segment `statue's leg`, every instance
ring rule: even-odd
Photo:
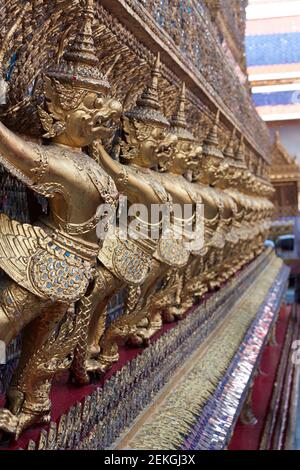
[[[227,242],[226,242],[223,253],[223,259],[220,272],[219,274],[221,283],[222,283],[228,280],[231,274],[231,268],[229,260],[229,258],[231,247],[231,243]]]
[[[202,289],[204,294],[205,293],[211,290],[211,286],[210,284],[213,279],[215,274],[214,271],[215,266],[214,259],[216,248],[211,246],[203,261],[203,266],[201,276],[201,290],[200,292],[195,294],[198,298],[202,296]],[[200,273],[198,271],[198,278]]]
[[[195,297],[199,301],[208,290],[208,281],[207,283],[208,275],[208,262],[210,254],[210,251],[208,251],[203,258],[197,258],[195,261],[192,280],[187,283],[186,289],[189,295]]]
[[[238,244],[236,243],[230,245],[229,251],[227,259],[228,270],[229,274],[228,278],[232,277],[236,272],[237,271],[236,267],[235,258],[235,253],[238,253]]]
[[[125,313],[112,322],[106,330],[103,324],[103,313],[106,307],[108,299],[120,289],[120,287],[124,287],[124,283],[117,285],[117,289],[112,283],[113,290],[109,290],[109,296],[107,296],[107,289],[105,289],[106,295],[103,302],[103,297],[98,297],[98,305],[95,310],[89,329],[89,345],[93,345],[94,352],[100,343],[101,354],[88,362],[88,370],[102,372],[108,369],[113,363],[117,361],[119,356],[118,349],[119,345],[126,343],[130,338],[138,330],[138,324],[145,326],[144,321],[147,316],[148,310],[145,310],[145,303],[155,288],[161,264],[157,261],[153,259],[152,268],[145,283],[141,288],[137,287],[136,294],[138,294],[133,305],[125,304]],[[99,313],[101,325],[99,329]],[[147,318],[147,325],[150,323]]]
[[[159,330],[160,330],[163,324],[163,312],[166,307],[174,302],[175,296],[174,282],[169,282],[171,275],[169,276],[170,271],[174,274],[173,279],[175,275],[174,271],[168,265],[161,263],[155,261],[152,265],[151,273],[142,287],[139,301],[135,308],[131,312],[139,311],[139,318],[141,318],[132,330],[132,333],[127,340],[134,345],[148,344],[149,339]],[[171,285],[173,288],[171,293],[169,288]]]
[[[22,329],[27,327],[35,318],[39,316],[48,303],[37,297],[14,282],[15,281],[10,280],[5,288],[1,291],[0,298],[0,340],[4,342],[6,346],[19,334]],[[0,429],[6,432],[12,433],[16,432],[16,428],[18,420],[14,414],[7,410],[0,410]],[[27,359],[20,358],[20,369],[22,363],[25,364]],[[21,394],[18,394],[18,401],[22,403],[23,399]]]
[[[18,390],[23,393],[24,399],[17,416],[18,418],[18,424],[16,435],[18,437],[22,431],[33,424],[49,422],[51,409],[50,393],[53,377],[57,372],[67,370],[70,366],[72,361],[74,349],[78,341],[80,326],[80,321],[74,314],[74,309],[69,308],[68,304],[57,302],[49,304],[43,316],[32,323],[32,336],[40,334],[42,339],[36,341],[34,348],[28,348],[30,353],[25,367],[20,373],[17,384]],[[24,355],[28,352],[25,350]]]
[[[102,265],[98,265],[97,273],[92,286],[90,290],[84,298],[79,301],[76,307],[77,313],[83,317],[83,322],[81,330],[80,338],[75,350],[74,360],[72,366],[73,377],[77,383],[85,384],[90,382],[88,373],[97,369],[97,363],[93,357],[100,353],[99,342],[105,328],[107,308],[107,304],[111,297],[123,287],[124,283],[116,277]]]
[[[169,266],[154,259],[152,259],[150,271],[144,283],[140,288],[140,292],[139,305],[140,308],[144,307],[146,303],[149,298],[155,291],[159,282],[161,281],[166,273],[169,269]]]
[[[210,290],[214,290],[216,288],[220,287],[222,281],[221,280],[221,276],[223,264],[224,254],[224,248],[220,249],[221,250],[216,249],[211,252],[211,254],[209,262],[208,272],[209,284],[209,288]]]
[[[184,316],[188,309],[192,307],[195,303],[196,292],[198,293],[201,289],[203,259],[197,256],[197,265],[199,274],[197,276],[194,280],[195,268],[195,256],[193,256],[188,264],[185,268],[181,270],[180,274],[180,278],[176,294],[176,304],[170,309],[173,313],[174,319],[180,319]],[[194,290],[197,285],[196,291]],[[196,286],[194,285],[196,280]]]
[[[111,323],[104,333],[100,342],[101,348],[101,353],[98,359],[99,365],[99,370],[105,371],[119,358],[118,347],[128,342],[135,344],[141,344],[148,341],[152,335],[162,327],[162,312],[170,295],[175,298],[176,287],[174,271],[167,266],[157,264],[158,269],[155,273],[155,277],[152,272],[149,285],[147,280],[147,285],[143,287],[143,296],[135,309],[131,312],[121,316]],[[157,288],[162,280],[164,283],[159,290]],[[166,276],[167,271],[173,271],[170,275]],[[144,323],[147,318],[147,324]]]
[[[141,286],[140,296],[139,300],[132,310],[125,306],[125,314],[121,315],[109,325],[109,326],[104,332],[100,341],[101,352],[96,361],[95,362],[95,370],[99,372],[103,372],[110,368],[111,365],[119,359],[119,346],[124,344],[135,337],[136,334],[140,329],[145,328],[145,319],[147,319],[147,326],[149,325],[149,321],[148,317],[150,300],[155,289],[160,272],[161,274],[160,268],[161,264],[157,261],[153,260],[152,268],[143,286]]]
[[[124,282],[116,277],[103,266],[99,266],[97,270],[97,275],[94,288],[92,293],[93,303],[93,313],[90,320],[88,331],[88,343],[90,351],[93,349],[96,354],[100,352],[99,347],[99,342],[105,328],[106,310],[107,305],[110,299],[124,286]]]
[[[13,414],[18,414],[20,411],[25,398],[26,390],[22,390],[20,384],[21,376],[24,383],[24,370],[37,352],[49,339],[58,324],[62,319],[68,307],[67,304],[57,303],[45,305],[41,308],[40,315],[24,328],[22,336],[22,344],[20,360],[7,394],[8,398],[10,412],[11,410]],[[27,373],[29,373],[29,369],[27,367]]]
[[[125,313],[112,322],[104,332],[103,319],[103,313],[108,298],[107,293],[109,291],[109,297],[124,285],[117,284],[117,288],[113,277],[109,280],[108,285],[111,284],[113,290],[107,290],[107,286],[102,290],[107,296],[99,295],[99,290],[94,294],[98,302],[94,310],[89,330],[89,344],[97,345],[100,339],[99,330],[102,337],[100,342],[101,352],[98,358],[88,361],[87,365],[89,371],[105,371],[118,359],[119,355],[118,350],[119,346],[132,339],[134,342],[140,331],[148,337],[153,335],[152,330],[156,331],[161,327],[162,323],[161,315],[168,290],[164,290],[163,295],[157,295],[156,290],[159,281],[163,279],[170,268],[153,259],[152,268],[146,281],[141,288],[139,300],[133,309],[125,307]],[[102,323],[99,329],[99,318]],[[98,338],[94,337],[98,331]],[[147,318],[147,323],[144,322]],[[93,341],[90,340],[93,336]]]
[[[175,299],[176,306],[180,307],[182,302],[182,294],[184,285],[186,281],[186,280],[190,278],[189,265],[188,267],[187,265],[186,270],[182,270],[178,272],[178,280],[176,292]]]
[[[190,268],[188,265],[185,269],[181,269],[177,271],[176,276],[176,280],[175,295],[172,295],[172,292],[170,292],[170,295],[163,313],[163,319],[168,322],[172,322],[182,318],[186,310],[186,306],[188,299],[183,300],[183,292],[186,281],[190,275]]]
[[[11,280],[9,280],[5,288],[0,293],[0,340],[4,342],[6,345],[19,334],[21,330],[35,318],[38,316],[45,303],[45,301],[37,297]]]

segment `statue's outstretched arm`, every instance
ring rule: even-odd
[[[9,170],[16,169],[16,173],[20,173],[31,180],[33,179],[33,171],[36,167],[40,157],[34,147],[8,129],[7,127],[0,122],[0,162]]]
[[[113,178],[119,192],[123,193],[133,202],[139,202],[144,203],[145,201],[144,197],[145,193],[145,183],[131,172],[127,170],[126,165],[123,165],[111,158],[104,148],[100,143],[97,143],[97,151],[100,163],[104,170]]]

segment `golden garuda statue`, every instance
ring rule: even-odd
[[[101,354],[98,346],[101,328],[94,328],[94,336],[91,346],[95,359],[89,370],[104,370],[118,358],[118,345],[130,340],[139,341],[137,333],[146,324],[151,323],[150,336],[162,325],[160,318],[161,302],[166,300],[166,293],[162,293],[156,304],[152,304],[150,313],[148,306],[157,285],[169,273],[186,264],[189,257],[189,251],[185,248],[183,238],[176,235],[176,227],[173,216],[173,195],[166,187],[152,168],[156,166],[162,169],[170,168],[178,153],[177,137],[172,131],[170,124],[162,112],[158,92],[158,82],[160,75],[160,58],[158,54],[152,70],[150,83],[146,87],[135,106],[122,117],[119,161],[113,160],[101,145],[98,145],[98,156],[100,164],[113,177],[118,189],[127,199],[129,204],[128,219],[130,223],[137,222],[140,236],[136,237],[129,231],[129,242],[136,247],[135,254],[142,253],[149,258],[149,271],[142,282],[135,286],[130,279],[122,278],[129,286],[130,298],[126,308],[126,315],[115,320],[104,333],[101,342]],[[103,264],[113,270],[113,262],[108,260],[114,257],[113,238],[108,236],[98,256]],[[166,209],[158,213],[158,217],[151,217],[153,207]],[[141,203],[145,211],[139,206],[134,214],[130,209]],[[172,285],[173,275],[168,284]]]
[[[87,299],[93,289],[101,290],[103,284],[97,263],[99,244],[95,228],[103,216],[98,209],[101,204],[116,205],[118,193],[112,178],[82,149],[92,145],[95,140],[107,137],[111,131],[106,125],[120,118],[122,107],[118,101],[109,97],[110,86],[106,77],[99,68],[92,37],[93,2],[88,0],[83,18],[83,24],[72,45],[65,53],[59,65],[47,71],[44,76],[45,108],[39,110],[48,145],[33,144],[25,141],[0,123],[0,161],[4,168],[28,186],[31,190],[49,199],[50,213],[38,221],[34,226],[20,223],[0,214],[0,265],[9,277],[8,285],[1,294],[0,307],[0,340],[7,344],[24,329],[22,352],[19,366],[8,395],[9,399],[9,409],[0,410],[0,429],[17,435],[31,424],[49,421],[50,404],[49,393],[52,377],[60,367],[67,367],[84,325],[91,306]],[[72,318],[69,307],[76,303],[77,314]]]
[[[8,275],[8,281],[0,296],[0,340],[7,344],[23,330],[21,357],[7,394],[7,407],[0,410],[0,432],[18,435],[29,426],[49,422],[51,410],[50,391],[53,377],[58,371],[70,370],[72,378],[81,384],[89,383],[89,372],[104,373],[119,358],[119,346],[125,343],[144,344],[167,322],[178,320],[206,293],[219,287],[260,252],[269,227],[272,205],[267,199],[271,192],[262,168],[252,171],[246,163],[243,135],[237,139],[235,127],[230,136],[218,109],[209,123],[207,136],[200,141],[195,130],[190,131],[188,121],[188,95],[183,82],[175,108],[168,119],[163,109],[160,91],[162,73],[159,53],[154,61],[148,83],[134,105],[122,113],[122,105],[113,98],[107,72],[101,69],[93,37],[94,8],[93,0],[83,0],[79,27],[72,44],[65,49],[62,42],[58,62],[43,73],[44,105],[39,106],[38,113],[45,132],[40,142],[31,142],[14,133],[0,121],[0,162],[7,171],[23,183],[32,191],[48,200],[50,209],[32,225],[21,223],[0,213],[0,268]],[[107,306],[110,298],[122,290],[127,293],[123,314],[107,324]],[[0,75],[0,92],[4,103],[8,85]],[[4,77],[3,55],[0,50],[0,74]],[[7,35],[12,36],[26,9]],[[108,152],[106,142],[112,143],[114,159]],[[198,221],[198,205],[204,209]],[[185,206],[191,207],[191,212],[184,213]],[[152,218],[154,207],[159,209]],[[185,231],[186,226],[195,230]]]

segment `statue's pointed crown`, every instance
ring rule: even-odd
[[[245,164],[245,150],[244,139],[243,135],[241,135],[239,143],[235,157],[236,157],[236,159],[244,164]]]
[[[187,129],[186,112],[185,113],[186,103],[186,90],[185,83],[183,82],[177,105],[176,110],[171,120],[171,131],[180,139],[194,142],[196,140],[192,133]]]
[[[152,123],[157,124],[164,127],[169,127],[170,125],[168,121],[161,111],[161,107],[159,101],[159,89],[158,91],[159,78],[161,77],[160,68],[160,54],[158,53],[157,57],[151,71],[151,79],[149,84],[145,88],[141,96],[137,99],[136,106],[131,110],[125,113],[128,118],[133,119],[146,123]]]
[[[234,142],[236,133],[236,129],[234,127],[233,129],[230,138],[223,152],[224,155],[227,159],[234,160],[235,155],[234,152]]]
[[[222,159],[224,158],[223,154],[220,149],[219,139],[218,134],[218,127],[219,121],[220,111],[218,110],[212,127],[211,128],[206,138],[204,139],[203,144],[203,155],[214,157]]]
[[[186,91],[185,82],[183,82],[182,85],[175,113],[172,118],[171,123],[172,126],[177,127],[181,127],[185,129],[187,128],[186,115],[185,117],[186,96]]]
[[[83,18],[82,24],[77,32],[73,43],[66,50],[60,63],[55,67],[50,69],[47,73],[48,76],[62,82],[69,82],[75,87],[94,91],[108,93],[110,86],[105,74],[100,70],[93,37],[92,28],[95,16],[94,9],[94,0],[85,0],[85,7],[82,14]]]

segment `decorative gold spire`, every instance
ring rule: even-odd
[[[218,128],[220,112],[219,109],[216,114],[215,120],[212,127],[203,143],[203,155],[206,156],[217,157],[215,158],[223,159],[224,157],[219,147]]]
[[[85,8],[83,14],[83,21],[81,26],[77,33],[74,41],[63,55],[63,59],[59,65],[47,72],[48,76],[63,82],[70,82],[73,86],[84,89],[106,92],[111,88],[106,77],[99,68],[99,61],[97,57],[92,31],[92,27],[94,20],[94,0],[85,0]]]
[[[176,109],[171,121],[171,130],[176,136],[182,140],[192,141],[196,140],[192,133],[187,130],[187,124],[185,112],[186,102],[186,91],[185,84],[183,81],[181,91]]]
[[[247,168],[245,157],[245,153],[244,138],[242,134],[241,135],[239,142],[238,147],[234,155],[235,166],[245,169]]]
[[[86,0],[86,10],[84,13],[84,21],[81,28],[77,34],[73,43],[68,50],[64,53],[64,60],[72,62],[81,62],[86,63],[92,65],[97,65],[98,61],[95,51],[94,41],[92,34],[92,26],[94,19],[93,0]]]
[[[177,108],[175,113],[171,121],[171,125],[174,127],[181,127],[185,129],[187,128],[187,124],[185,114],[186,97],[186,93],[185,82],[182,83],[181,93],[178,102]]]
[[[231,135],[226,147],[225,148],[223,153],[226,158],[230,159],[234,159],[234,141],[236,133],[236,129],[234,127],[231,134]]]
[[[150,84],[146,86],[140,98],[137,99],[137,106],[143,107],[147,107],[159,110],[160,108],[158,92],[158,83],[161,76],[160,69],[160,53],[158,53],[154,66],[151,73],[151,80]]]
[[[245,163],[245,152],[244,139],[243,135],[241,135],[238,147],[236,154],[236,159],[244,163]]]
[[[205,140],[206,143],[209,144],[219,145],[218,132],[219,119],[220,115],[220,110],[217,110],[217,111],[214,123],[208,134],[208,135]]]
[[[158,54],[151,72],[151,80],[149,85],[147,85],[142,94],[137,100],[136,105],[132,110],[125,113],[128,118],[132,118],[146,123],[153,123],[158,124],[164,127],[169,127],[170,125],[168,121],[161,111],[161,107],[159,101],[159,93],[158,88],[159,78],[161,77],[160,68],[160,54]]]

